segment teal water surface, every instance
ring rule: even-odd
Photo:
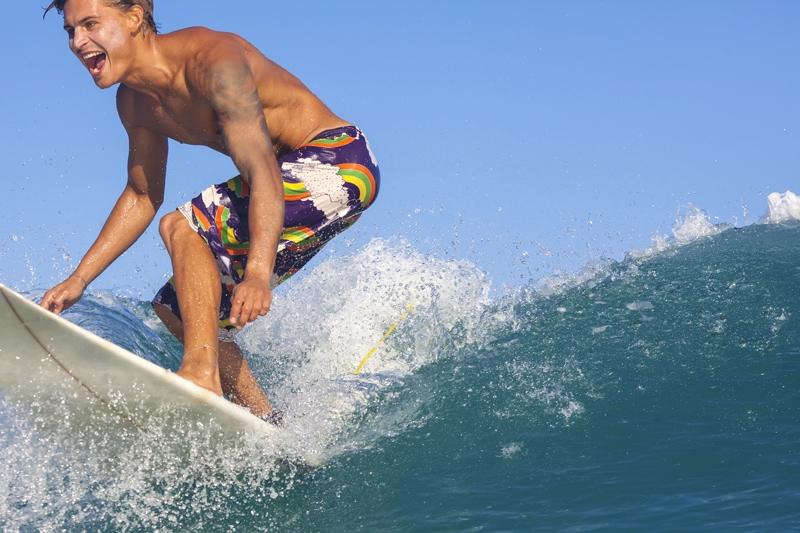
[[[343,263],[325,265],[278,300],[267,322],[246,332],[242,343],[259,377],[287,415],[286,427],[299,457],[312,451],[325,457],[321,467],[311,468],[294,459],[267,456],[256,449],[221,450],[199,438],[196,449],[173,456],[159,439],[138,436],[121,449],[91,435],[45,435],[36,429],[33,410],[4,404],[0,409],[0,451],[9,461],[0,478],[0,524],[4,529],[282,531],[527,531],[532,529],[785,530],[800,526],[800,226],[788,224],[733,229],[649,256],[608,264],[589,277],[557,288],[522,288],[500,297],[490,297],[484,277],[468,264],[424,258],[411,249],[375,243]],[[170,369],[177,367],[181,349],[157,324],[146,303],[106,294],[90,296],[67,315],[70,319]],[[417,309],[358,378],[349,372],[365,351],[411,298]],[[315,327],[289,327],[304,318]]]

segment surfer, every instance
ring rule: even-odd
[[[376,198],[380,172],[362,131],[336,115],[294,76],[273,62],[241,37],[196,26],[160,35],[154,20],[152,0],[54,0],[46,9],[62,13],[70,47],[101,89],[117,85],[117,111],[129,138],[128,180],[99,235],[71,275],[44,295],[40,305],[58,314],[80,299],[88,285],[144,233],[163,202],[169,138],[185,144],[203,145],[231,157],[240,175],[212,186],[160,219],[159,231],[172,262],[173,276],[158,292],[153,301],[154,312],[183,344],[183,357],[178,375],[250,409],[254,414],[269,419],[274,413],[264,390],[259,386],[235,341],[235,333],[270,310],[273,288],[299,270],[334,236],[352,225]]]

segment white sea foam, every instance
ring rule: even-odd
[[[296,282],[284,296],[277,298],[268,318],[255,324],[240,336],[241,345],[252,356],[251,363],[256,373],[275,384],[268,389],[284,412],[289,443],[299,455],[312,456],[317,461],[355,446],[371,446],[370,442],[342,438],[343,433],[352,431],[355,419],[389,386],[396,384],[421,367],[434,362],[441,353],[455,354],[465,344],[479,341],[483,312],[489,302],[489,283],[484,274],[470,263],[424,256],[405,242],[391,243],[377,238],[355,254],[322,263],[310,275]],[[418,419],[413,406],[397,406],[388,417],[385,411],[370,432],[389,435]],[[393,324],[398,327],[367,361],[362,374],[355,375],[353,371]],[[407,306],[414,306],[407,319],[402,320]],[[500,315],[491,320],[504,320]]]
[[[676,244],[681,245],[690,243],[702,238],[715,235],[731,226],[723,225],[713,224],[706,212],[690,204],[685,214],[679,216],[673,226],[672,231]]]
[[[60,426],[38,427],[35,404],[32,416],[17,416],[12,407],[0,401],[0,421],[7,416],[0,434],[0,450],[10,468],[0,469],[0,522],[5,530],[158,530],[203,529],[225,518],[230,509],[231,487],[236,487],[239,496],[261,501],[292,489],[297,469],[277,461],[274,455],[259,453],[259,448],[251,443],[233,446],[215,442],[212,433],[178,425],[166,427],[162,424],[142,430],[124,426],[104,426],[105,421],[93,420],[91,424],[66,418]]]
[[[768,204],[768,211],[762,220],[765,223],[770,223],[774,224],[787,222],[793,220],[800,220],[800,197],[791,191],[788,190],[782,194],[777,192],[770,193],[767,198]]]
[[[519,454],[522,450],[522,444],[517,442],[513,442],[506,445],[501,448],[501,457],[505,459],[510,459]]]
[[[671,237],[656,233],[651,238],[651,245],[643,250],[633,250],[626,255],[632,259],[648,258],[661,253],[670,249],[686,245],[703,238],[712,236],[732,227],[728,224],[714,224],[707,213],[701,209],[690,204],[683,213],[679,213],[672,227]]]

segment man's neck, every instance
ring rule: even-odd
[[[158,99],[158,98],[171,92],[174,86],[174,81],[180,69],[178,65],[167,56],[163,52],[159,36],[152,34],[146,35],[136,48],[134,57],[126,75],[120,80],[123,84],[136,91],[144,93]]]

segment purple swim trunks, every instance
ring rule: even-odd
[[[380,185],[379,169],[364,134],[354,125],[323,131],[305,146],[277,157],[284,185],[285,215],[283,232],[280,237],[272,285],[276,286],[287,279],[305,265],[331,239],[354,223],[365,209],[373,203]],[[222,296],[219,312],[220,340],[231,341],[236,330],[229,322],[233,286],[243,281],[249,247],[248,209],[249,205],[249,186],[239,175],[228,181],[208,188],[195,198],[178,208],[211,249],[221,274]],[[157,293],[152,302],[168,306],[177,317],[181,316],[173,280],[171,278]]]

